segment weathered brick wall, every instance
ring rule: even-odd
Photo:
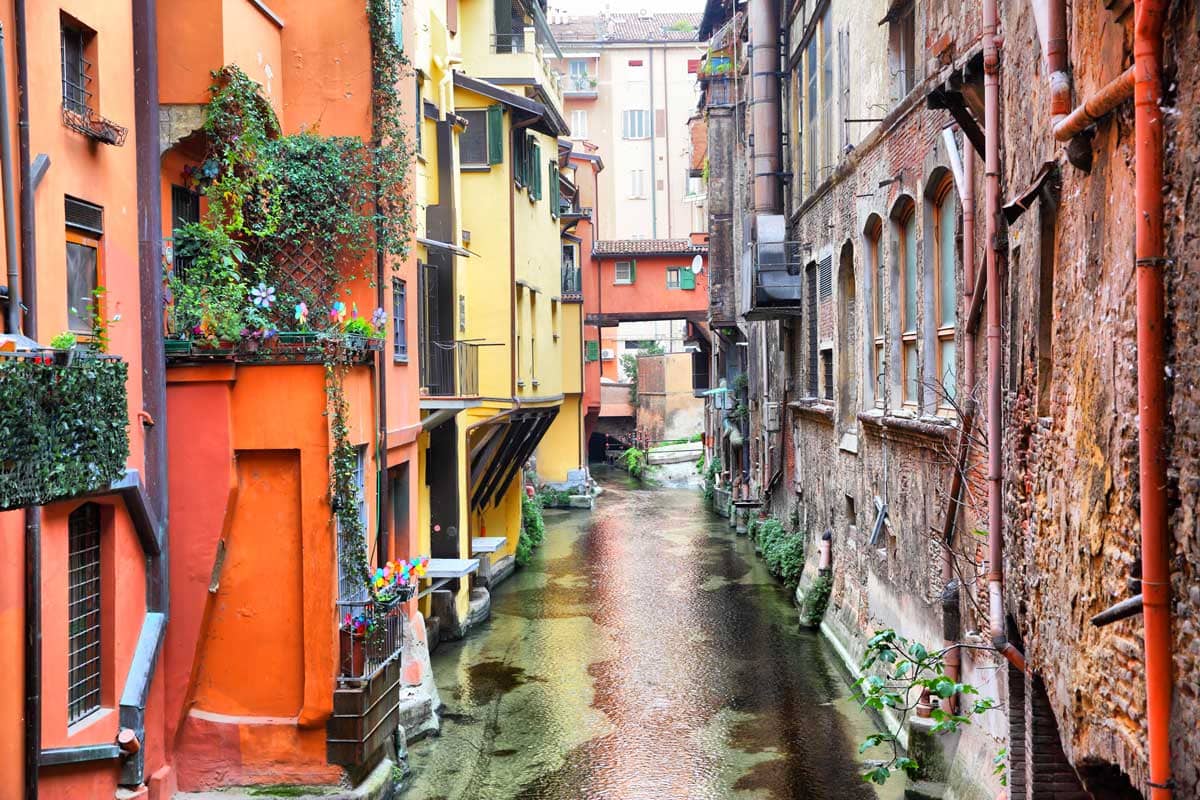
[[[1008,232],[1009,257],[1005,291],[1005,451],[1008,599],[1024,638],[1031,669],[1042,678],[1067,757],[1079,768],[1112,784],[1116,770],[1126,773],[1134,786],[1146,787],[1144,664],[1140,616],[1099,630],[1088,623],[1090,616],[1137,591],[1130,586],[1140,564],[1136,382],[1133,108],[1130,102],[1096,127],[1090,173],[1069,165],[1049,134],[1048,88],[1035,30],[1026,3],[1002,2],[1002,116],[1005,133],[1002,177],[1006,198],[1024,190],[1045,161],[1058,159],[1062,166],[1062,189],[1055,230],[1052,318],[1039,317],[1039,208],[1030,209]],[[1197,484],[1200,471],[1196,319],[1200,317],[1200,285],[1195,272],[1197,243],[1186,222],[1200,213],[1192,186],[1197,185],[1197,34],[1196,3],[1173,3],[1167,43],[1166,158],[1168,255],[1175,260],[1167,275],[1170,392],[1174,435],[1169,441],[1172,509],[1175,663],[1174,766],[1179,798],[1200,795],[1196,623],[1200,593],[1197,589]],[[1131,64],[1131,13],[1117,19],[1100,4],[1073,4],[1069,16],[1069,51],[1076,103]],[[1038,409],[1038,326],[1050,323],[1053,330],[1048,405]]]

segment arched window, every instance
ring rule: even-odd
[[[910,202],[896,218],[898,251],[896,255],[896,262],[899,274],[897,282],[901,296],[899,306],[900,358],[900,379],[901,401],[904,405],[916,405],[918,398],[919,368],[918,363],[918,297],[917,244],[918,238],[915,208]]]
[[[876,216],[872,216],[865,230],[865,267],[871,294],[871,305],[867,323],[869,327],[866,333],[871,344],[870,356],[871,382],[873,404],[877,407],[883,407],[886,387],[885,372],[885,357],[884,308],[883,299],[885,280],[882,268],[882,254],[881,250],[882,228],[881,220]]]
[[[936,243],[933,249],[934,279],[934,317],[936,324],[936,377],[942,388],[937,391],[939,404],[947,405],[957,397],[956,352],[955,336],[957,324],[958,291],[956,278],[957,250],[956,240],[957,204],[952,180],[946,178],[938,188],[934,198],[934,232]]]
[[[848,240],[842,247],[839,261],[838,284],[839,311],[838,316],[838,345],[837,362],[838,414],[839,426],[845,431],[855,426],[858,401],[858,341],[856,284],[854,269],[853,246]]]

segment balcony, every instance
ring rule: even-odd
[[[440,398],[470,398],[479,396],[479,354],[480,342],[456,341],[424,341],[420,362],[421,390],[423,397]]]
[[[561,294],[563,302],[582,302],[583,294],[581,269],[576,266],[564,265],[561,270]]]
[[[538,28],[531,25],[516,31],[490,34],[490,45],[488,54],[480,59],[482,63],[470,65],[472,73],[488,79],[504,76],[527,78],[535,78],[559,113],[562,109],[564,92],[561,76],[552,68],[549,58],[551,54],[557,54],[557,44],[546,34],[539,33]]]
[[[568,98],[596,98],[598,94],[598,81],[594,76],[586,74],[570,74],[564,78],[564,96]]]
[[[127,397],[127,365],[115,356],[97,355],[78,347],[71,350],[38,349],[0,352],[0,467],[0,510],[25,507],[103,491],[124,474],[129,450]]]
[[[339,660],[332,714],[326,723],[327,757],[330,762],[347,766],[361,766],[382,749],[399,724],[399,692],[404,610],[403,602],[384,608],[370,601],[339,601],[337,605],[339,620]]]

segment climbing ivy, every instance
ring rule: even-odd
[[[325,364],[325,386],[331,439],[329,489],[330,504],[333,510],[339,544],[338,553],[343,575],[362,582],[373,594],[366,540],[366,532],[359,510],[363,497],[357,480],[358,451],[349,438],[348,406],[344,389],[345,377],[349,370],[349,359],[340,356],[338,343],[333,342]]]
[[[544,542],[545,530],[542,499],[538,496],[530,497],[523,492],[521,509],[522,515],[522,521],[520,533],[515,553],[515,560],[518,565],[525,566],[532,560],[532,552]]]
[[[129,450],[126,386],[127,365],[119,360],[92,358],[78,354],[72,366],[57,366],[48,358],[0,359],[0,441],[5,442],[0,461],[0,509],[41,504],[102,489],[123,475]]]

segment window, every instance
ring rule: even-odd
[[[514,137],[513,144],[514,179],[518,186],[527,188],[529,193],[529,200],[534,201],[540,199],[542,186],[540,148],[532,134],[517,132]]]
[[[71,513],[68,519],[68,632],[68,724],[75,723],[101,708],[101,685],[102,655],[101,638],[100,507],[94,503],[87,503]]]
[[[889,64],[892,72],[895,102],[900,102],[912,91],[916,83],[915,5],[910,2],[905,5],[895,9],[888,14],[889,28]]]
[[[832,41],[831,5],[827,5],[820,24],[821,38],[821,56],[822,66],[820,91],[821,101],[821,122],[822,158],[820,178],[822,180],[830,174],[837,161],[836,144],[834,134],[834,110],[833,106],[834,68],[834,49]]]
[[[600,354],[599,341],[595,340],[588,340],[585,344],[585,362],[595,362],[600,360]]]
[[[423,100],[423,93],[422,86],[423,76],[418,70],[415,77],[415,125],[416,129],[415,140],[415,151],[418,156],[423,156],[423,129],[424,123]]]
[[[392,509],[392,538],[396,545],[396,553],[400,556],[405,555],[409,549],[411,499],[410,494],[410,475],[408,462],[404,462],[389,470],[389,493]],[[377,558],[377,566],[384,566],[378,561],[386,561],[387,554],[382,549]]]
[[[652,120],[650,112],[643,109],[623,110],[623,131],[622,135],[624,139],[642,139],[649,138],[651,134]]]
[[[547,181],[549,188],[549,200],[548,204],[551,217],[558,220],[561,210],[561,198],[560,175],[558,161],[554,158],[550,158],[547,163]]]
[[[700,63],[700,59],[687,59],[687,70],[689,74],[697,74],[699,70]]]
[[[702,176],[686,176],[685,196],[690,197],[695,197],[701,195],[704,189]]]
[[[874,405],[882,408],[886,384],[884,366],[885,344],[883,318],[883,297],[884,277],[881,270],[881,224],[876,218],[868,228],[866,248],[867,262],[866,266],[870,278],[872,310],[870,321],[871,328],[870,334],[873,345],[873,387]]]
[[[93,56],[95,33],[79,23],[63,15],[60,24],[61,60],[62,76],[62,102],[65,110],[88,118],[95,108],[95,93],[93,64],[89,57]]]
[[[899,246],[898,261],[902,299],[900,306],[901,356],[901,399],[904,404],[915,404],[917,400],[918,379],[917,330],[917,297],[916,218],[914,210],[910,208],[899,221]]]
[[[667,289],[680,289],[680,268],[668,268],[666,272]]]
[[[810,263],[806,270],[806,284],[808,328],[808,397],[814,397],[818,396],[819,387],[818,382],[818,311],[817,294],[818,288],[817,267],[816,263]]]
[[[957,321],[956,242],[956,226],[957,214],[956,201],[952,180],[946,180],[939,189],[936,199],[934,222],[936,241],[934,252],[935,287],[935,318],[937,322],[937,376],[942,388],[938,392],[939,403],[950,405],[956,398],[956,348],[955,337]]]
[[[393,307],[392,314],[394,357],[395,362],[408,362],[408,347],[406,323],[407,319],[407,289],[405,280],[392,278],[392,297]]]
[[[577,109],[571,111],[571,119],[570,126],[572,138],[579,139],[585,139],[588,135],[588,116],[586,110]]]
[[[632,284],[635,280],[635,261],[619,261],[615,263],[615,269],[614,282],[619,285],[624,284]]]
[[[833,401],[834,396],[834,374],[833,351],[829,347],[821,350],[820,354],[822,383],[822,399]]]
[[[832,298],[832,255],[828,255],[819,262],[819,300],[824,301]]]
[[[595,90],[595,81],[588,73],[588,61],[583,59],[570,59],[568,65],[568,75],[567,90],[577,92],[590,92]]]
[[[1039,260],[1038,341],[1038,416],[1051,417],[1051,389],[1053,380],[1055,252],[1056,202],[1044,191],[1039,203]]]
[[[199,194],[182,186],[171,185],[172,232],[174,239],[178,239],[180,230],[188,225],[198,223],[200,219],[200,199]],[[185,279],[193,259],[172,253],[172,270],[180,279]]]
[[[803,58],[796,76],[801,104],[799,124],[801,141],[801,150],[805,163],[803,188],[810,193],[829,176],[837,160],[837,144],[835,134],[835,110],[833,101],[835,49],[833,45],[833,27],[831,19],[831,8],[828,4],[803,47]]]
[[[632,198],[643,198],[646,196],[645,189],[645,170],[636,169],[630,171],[630,192],[629,196]]]
[[[462,166],[469,167],[488,166],[487,110],[483,109],[457,110],[458,115],[467,120],[468,124],[466,128],[459,136],[460,152],[460,161]]]
[[[68,197],[65,201],[67,229],[65,234],[66,246],[68,327],[72,332],[89,334],[92,329],[92,306],[103,275],[101,240],[103,229],[103,210],[98,206]]]

